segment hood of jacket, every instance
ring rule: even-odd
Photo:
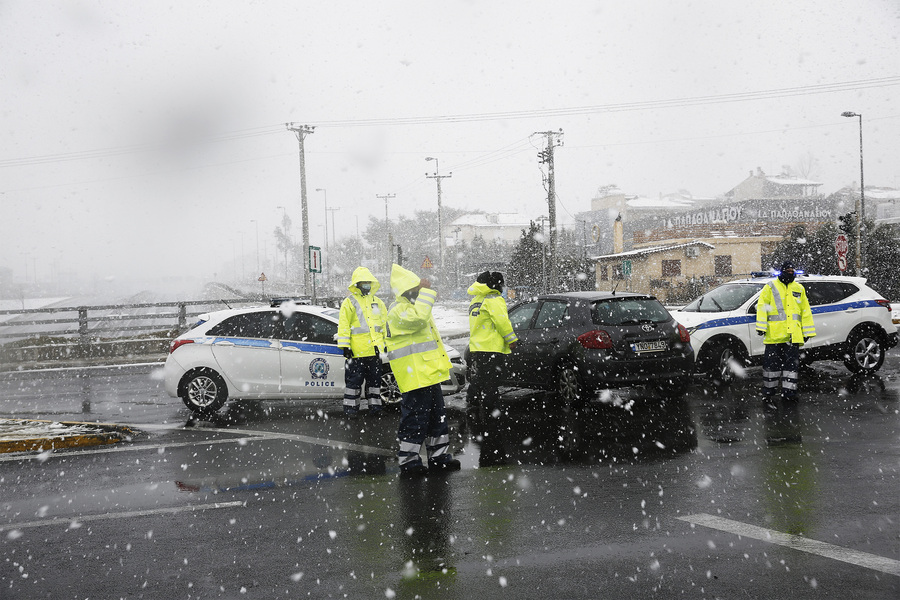
[[[399,301],[402,294],[409,290],[419,286],[421,279],[412,272],[394,263],[391,271],[390,282],[391,288],[395,298]]]
[[[471,296],[488,295],[493,293],[499,296],[500,292],[490,287],[485,283],[475,282],[467,289],[467,294]]]
[[[362,293],[357,286],[357,284],[362,281],[368,281],[372,282],[370,294],[375,295],[380,288],[380,283],[370,271],[368,268],[360,266],[354,270],[351,279],[351,283],[348,287],[348,290],[352,293]]]

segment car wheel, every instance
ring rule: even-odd
[[[203,368],[189,372],[183,380],[181,387],[182,392],[181,397],[187,408],[200,415],[208,415],[214,413],[223,406],[227,399],[228,395],[226,383],[219,374],[212,370]]]
[[[563,455],[569,459],[574,459],[581,455],[585,442],[585,420],[588,410],[588,405],[586,401],[584,391],[576,368],[571,365],[562,365],[558,373],[557,390],[559,397],[561,411],[559,445]]]
[[[878,370],[882,365],[885,359],[885,350],[880,339],[869,330],[852,332],[848,340],[848,348],[844,358],[844,362],[847,368],[854,373],[861,372],[873,372]]]
[[[706,371],[708,375],[715,382],[723,384],[728,384],[734,381],[736,375],[732,365],[733,361],[742,362],[742,356],[732,342],[724,341],[717,341],[712,344],[706,352]]]
[[[401,402],[402,395],[400,391],[395,377],[389,368],[382,376],[380,392],[380,397],[383,405],[397,405]]]

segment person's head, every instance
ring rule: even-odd
[[[476,279],[476,283],[481,283],[487,285],[490,280],[491,274],[488,270],[479,274]]]
[[[493,272],[489,274],[489,279],[486,283],[490,288],[502,293],[504,285],[504,279],[502,273],[498,272]]]
[[[795,277],[795,271],[793,261],[787,260],[782,263],[780,270],[778,278],[783,284],[787,285],[794,281]]]
[[[372,281],[359,281],[356,285],[362,295],[368,295],[372,288]]]

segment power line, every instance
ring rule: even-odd
[[[567,116],[613,112],[648,110],[718,104],[839,92],[900,85],[900,75],[881,78],[726,94],[699,96],[576,107],[519,111],[508,111],[454,115],[319,121],[316,126],[330,128],[368,126],[390,126],[470,122]],[[33,156],[0,160],[0,167],[23,166],[95,158],[102,158],[156,149],[166,149],[162,144],[139,144],[129,146]],[[233,131],[219,135],[197,138],[196,141],[211,142],[231,141],[283,132],[280,124]]]

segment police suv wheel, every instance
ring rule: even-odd
[[[736,350],[734,344],[727,341],[715,341],[705,352],[705,365],[707,374],[712,378],[714,382],[725,384],[731,383],[735,378],[735,373],[732,367],[732,361],[741,361],[741,356]]]
[[[203,368],[187,373],[180,387],[182,400],[187,407],[198,415],[207,415],[215,412],[224,405],[227,399],[227,387],[225,382],[219,374],[212,370]]]
[[[882,365],[885,359],[885,350],[880,339],[869,331],[853,332],[848,340],[848,348],[844,358],[845,365],[851,372],[873,372],[878,370]]]
[[[395,377],[392,372],[388,369],[382,376],[380,396],[383,405],[396,405],[401,401],[402,395],[397,384]]]

